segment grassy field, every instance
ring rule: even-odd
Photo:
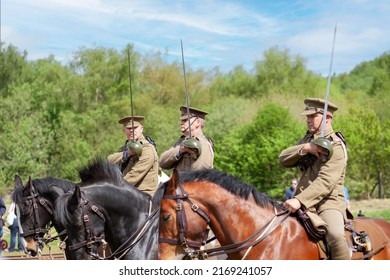
[[[59,242],[61,241],[55,240],[49,244],[51,246],[45,246],[42,253],[44,254],[55,253],[59,253],[63,251],[59,248]],[[9,247],[10,243],[10,231],[7,227],[3,227],[4,232],[3,239],[7,241]],[[9,256],[20,255],[24,255],[24,252],[16,252],[18,251],[11,252],[7,252],[3,251],[1,255],[2,256]],[[56,234],[54,230],[53,229],[52,234],[54,236]],[[16,243],[16,247],[17,249],[17,245]]]
[[[380,218],[390,222],[390,199],[371,199],[369,200],[351,200],[350,203],[351,209],[350,209],[354,216],[355,216],[359,215],[358,214],[360,210],[364,216]]]

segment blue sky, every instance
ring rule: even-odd
[[[373,59],[390,50],[390,0],[384,0],[257,0],[164,0],[1,0],[1,39],[7,45],[11,43],[20,50],[27,50],[29,60],[48,57],[52,53],[56,59],[65,63],[81,48],[107,47],[122,50],[128,43],[132,43],[137,51],[145,54],[158,51],[164,53],[167,49],[167,61],[181,61],[180,39],[183,39],[186,68],[207,70],[217,66],[225,73],[231,71],[235,66],[242,65],[249,71],[253,69],[256,61],[263,59],[263,52],[276,45],[280,50],[288,49],[292,55],[299,55],[307,59],[307,68],[319,74],[328,76],[335,23],[337,22],[336,43],[332,71],[338,74],[351,71],[356,65]]]

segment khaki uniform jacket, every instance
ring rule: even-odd
[[[333,146],[333,155],[327,162],[322,163],[317,159],[307,170],[302,172],[294,197],[298,199],[306,208],[310,208],[320,213],[324,210],[329,209],[336,209],[340,211],[346,220],[346,209],[343,189],[347,162],[347,157],[346,148],[343,142],[334,132],[332,128],[325,130],[325,137],[331,141]],[[307,133],[296,145],[283,150],[279,156],[279,160],[282,166],[289,168],[297,166],[298,160],[304,157],[298,154],[305,144],[319,137],[320,133],[314,135]]]
[[[124,146],[119,149],[119,151],[108,156],[108,160],[121,166],[121,170],[125,180],[140,190],[145,192],[153,196],[158,186],[158,156],[155,148],[152,144],[147,141],[142,134],[138,140],[142,146],[142,153],[139,158],[135,157],[131,157],[129,161],[125,163],[123,163],[122,159],[124,150],[126,146],[127,140]],[[126,166],[122,166],[124,164],[128,164]]]
[[[213,144],[203,133],[199,133],[198,135],[191,135],[200,142],[202,149],[201,155],[196,159],[188,155],[179,156],[179,151],[181,143],[185,140],[185,136],[181,136],[177,142],[168,150],[164,152],[160,155],[160,167],[167,170],[173,168],[180,172],[183,171],[198,170],[206,168],[207,169],[213,168],[214,154]]]

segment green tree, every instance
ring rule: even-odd
[[[230,96],[250,98],[255,97],[257,93],[256,81],[254,76],[246,72],[242,65],[236,67],[226,75],[220,75],[216,76],[216,77],[211,85],[212,92],[217,92],[218,95],[226,96],[226,95]]]
[[[280,106],[273,104],[266,104],[258,112],[252,122],[239,128],[224,138],[222,143],[220,143],[218,153],[216,153],[216,167],[223,171],[234,175],[246,182],[253,185],[261,191],[266,192],[272,196],[281,198],[285,187],[295,172],[296,170],[283,169],[279,164],[278,157],[281,151],[285,148],[295,143],[299,138],[302,133],[302,126],[292,119],[288,111]]]
[[[25,50],[21,55],[17,48],[10,44],[6,49],[3,49],[3,45],[4,43],[0,41],[0,66],[1,64],[0,71],[0,96],[4,97],[9,95],[9,87],[22,81],[23,81],[24,73],[27,66],[26,60],[27,54]]]
[[[294,57],[290,54],[289,50],[280,51],[276,46],[264,52],[264,61],[256,61],[256,72],[255,77],[257,82],[258,92],[266,96],[277,93],[285,93],[300,94],[309,92],[311,93],[318,92],[318,88],[317,88],[319,80],[311,72],[306,70],[304,58],[298,55]]]
[[[366,197],[370,196],[371,189],[377,184],[379,172],[386,173],[388,165],[388,159],[389,157],[388,150],[381,148],[390,146],[388,137],[386,133],[389,129],[384,129],[378,117],[374,111],[363,107],[351,107],[348,115],[338,117],[335,127],[342,127],[342,132],[346,139],[347,145],[348,157],[347,176],[346,180],[351,196],[357,198]]]

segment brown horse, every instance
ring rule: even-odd
[[[236,259],[299,260],[322,259],[327,257],[319,249],[316,242],[309,237],[301,223],[293,216],[284,210],[277,201],[246,184],[234,177],[215,170],[203,170],[183,173],[174,172],[166,187],[160,214],[160,236],[159,259],[178,259],[184,256],[201,259],[226,253],[229,259]],[[390,259],[390,224],[383,220],[371,218],[360,219],[356,218],[353,225],[355,231],[364,231],[368,234],[371,241],[372,248],[363,253],[354,252],[351,259]],[[210,227],[222,246],[218,248],[204,249]],[[349,241],[351,234],[347,234]]]

